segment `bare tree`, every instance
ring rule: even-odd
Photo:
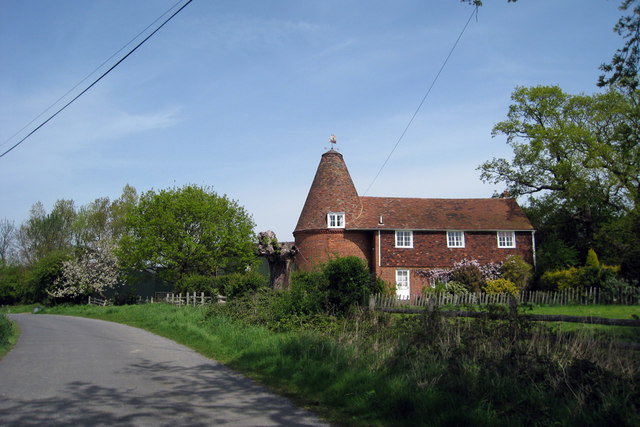
[[[257,254],[266,258],[269,264],[270,270],[270,286],[275,289],[285,289],[289,287],[289,283],[292,264],[293,259],[298,252],[297,248],[293,242],[278,242],[275,233],[270,230],[258,233],[258,245]]]
[[[11,221],[5,218],[5,219],[0,220],[0,261],[1,265],[6,265],[9,259],[11,251],[12,251],[17,237],[17,232],[14,221]]]

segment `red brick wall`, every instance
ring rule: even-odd
[[[354,255],[366,260],[369,266],[372,267],[372,241],[371,232],[361,231],[346,231],[342,229],[328,229],[324,230],[294,232],[295,243],[299,251],[295,259],[295,263],[298,268],[305,271],[309,271],[318,264],[326,262],[335,255],[344,256]]]
[[[516,232],[516,248],[497,248],[496,231],[488,232],[465,232],[465,248],[447,248],[446,232],[442,231],[434,232],[413,231],[413,248],[395,248],[395,231],[381,231],[381,241],[382,253],[381,262],[382,266],[415,267],[431,268],[442,267],[450,267],[454,263],[466,259],[476,259],[482,264],[504,261],[508,255],[520,254],[529,264],[533,264],[531,232]]]

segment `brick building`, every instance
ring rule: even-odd
[[[323,154],[293,235],[299,252],[295,261],[299,269],[310,270],[314,265],[327,261],[333,255],[354,255],[366,260],[371,270],[387,282],[395,283],[400,297],[418,294],[428,283],[415,271],[449,267],[464,259],[477,259],[481,264],[504,261],[507,256],[517,253],[532,265],[535,260],[535,244],[533,227],[513,198],[463,199],[438,199],[375,197],[359,197],[341,154],[333,149]]]

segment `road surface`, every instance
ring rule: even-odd
[[[297,425],[302,426],[325,425],[318,417],[296,407],[284,398],[175,342],[133,327],[93,319],[48,315],[19,314],[8,316],[19,324],[21,333],[18,343],[0,362],[0,425],[142,426],[254,426]]]

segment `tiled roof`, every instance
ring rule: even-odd
[[[361,213],[357,214],[355,218],[347,218],[347,229],[396,229],[429,230],[533,230],[532,225],[514,199],[509,198],[471,199],[439,199],[405,198],[361,197],[362,204]],[[382,215],[382,224],[379,223]]]
[[[359,197],[341,153],[331,150],[323,154],[315,176],[297,224],[295,231],[319,229],[323,229],[327,227],[326,217],[329,212],[344,212],[346,218],[354,218],[360,207]]]
[[[346,229],[362,229],[453,230],[533,230],[532,226],[514,199],[508,198],[473,199],[434,199],[378,197],[359,197],[342,156],[339,152],[331,150],[323,154],[294,232],[309,230],[321,230],[327,228],[327,213],[332,212],[345,212]]]

